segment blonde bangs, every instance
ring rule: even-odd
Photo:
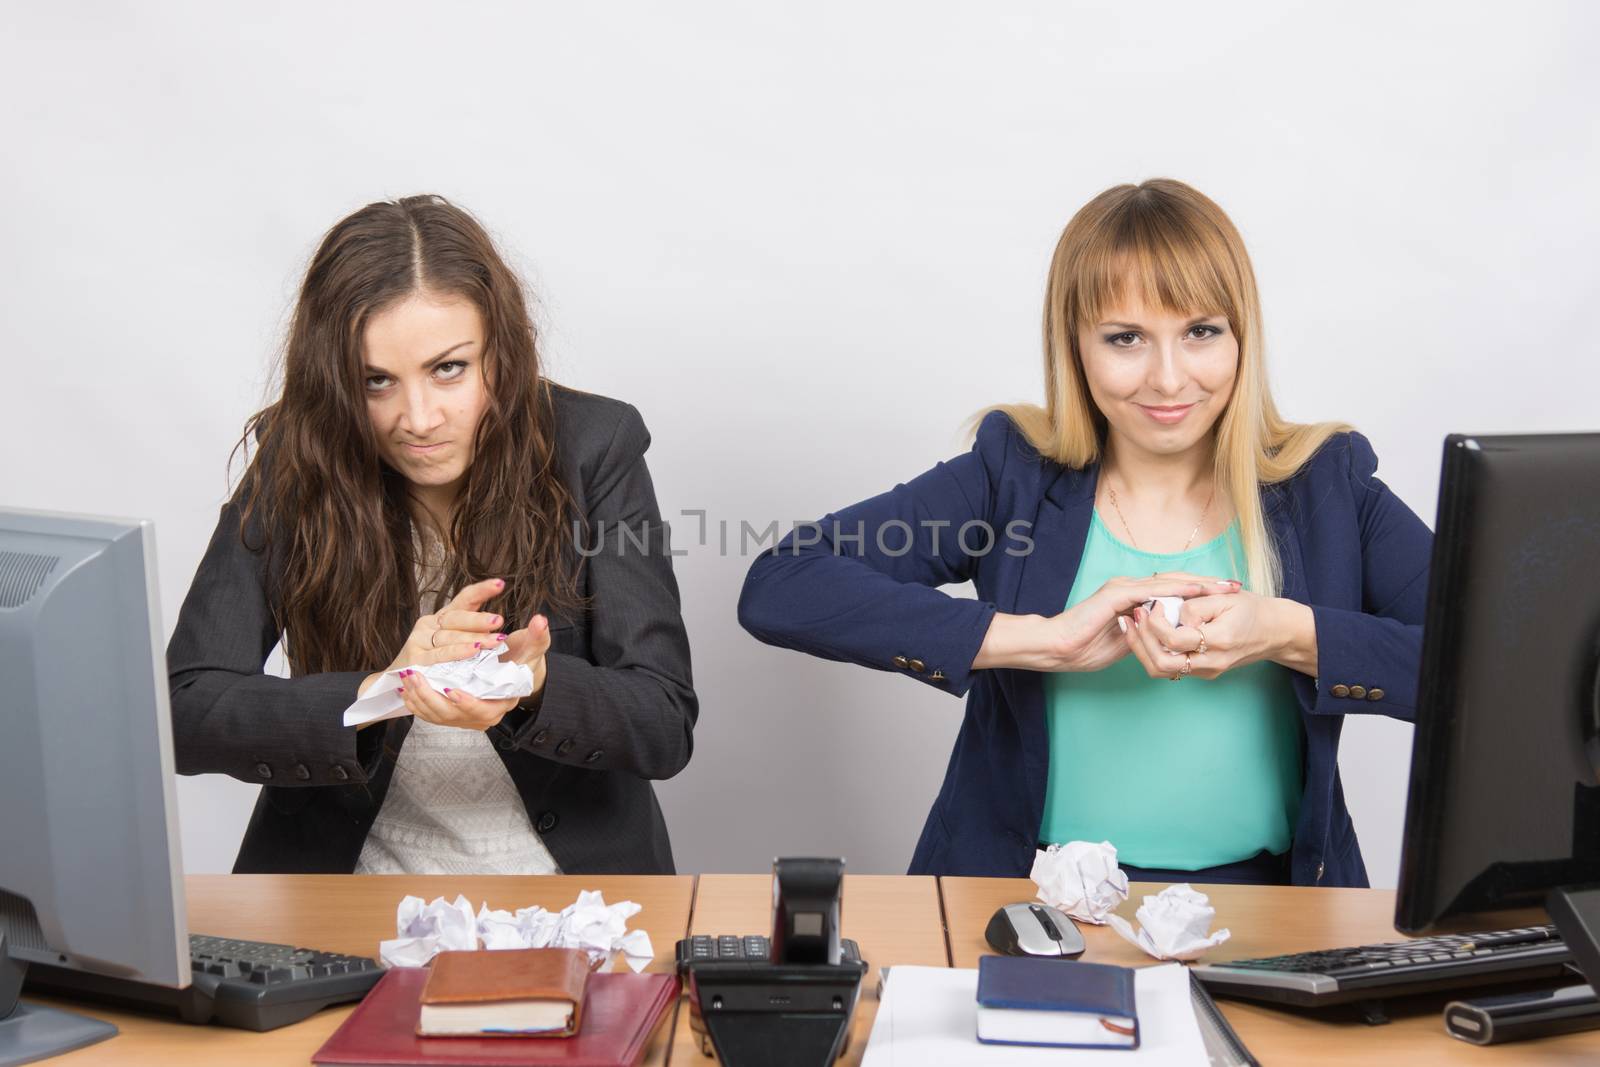
[[[1217,267],[1217,248],[1208,246],[1199,235],[1187,231],[1174,236],[1157,232],[1136,215],[1118,232],[1108,232],[1084,251],[1069,298],[1068,324],[1074,332],[1084,324],[1098,322],[1109,310],[1135,295],[1146,305],[1174,315],[1222,315],[1235,323],[1243,297],[1236,279],[1227,278]]]

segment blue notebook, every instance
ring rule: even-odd
[[[980,958],[977,988],[977,1039],[986,1043],[1091,1048],[1138,1048],[1139,1038],[1133,970],[1125,967],[1046,958],[987,956]]]

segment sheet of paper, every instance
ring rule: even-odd
[[[1103,1050],[980,1044],[976,1037],[978,970],[904,966],[892,967],[862,1062],[862,1067],[1021,1067],[1032,1064],[1102,1065],[1106,1067],[1133,1067],[1133,1063],[1197,1067],[1208,1067],[1209,1059],[1192,1007],[1188,971],[1179,964],[1147,966],[1136,971],[1135,991],[1141,1035],[1141,1048]]]
[[[485,649],[470,658],[422,667],[401,667],[387,672],[372,683],[343,713],[343,725],[354,726],[409,714],[397,689],[403,684],[430,684],[435,690],[458,689],[485,700],[527,696],[533,693],[533,674],[526,665],[514,662],[501,662],[499,658],[507,646],[502,643],[491,649]],[[419,672],[403,681],[399,676],[401,669]]]

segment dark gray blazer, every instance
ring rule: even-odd
[[[636,408],[614,399],[553,387],[557,458],[562,478],[589,525],[579,587],[593,606],[576,619],[552,618],[552,645],[547,657],[547,679],[536,710],[516,709],[488,732],[538,832],[564,872],[673,873],[668,833],[650,781],[676,775],[689,761],[698,706],[692,686],[689,651],[667,541],[644,456],[650,437]],[[385,665],[284,679],[261,672],[280,635],[274,621],[274,589],[262,557],[241,544],[237,507],[230,501],[223,512],[180,613],[167,654],[177,771],[184,774],[220,773],[263,786],[233,869],[237,872],[351,872],[384,797],[411,719],[404,716],[360,731],[342,725],[341,718],[365,676]]]

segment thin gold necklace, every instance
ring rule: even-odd
[[[1122,524],[1131,544],[1136,549],[1140,549],[1125,517],[1121,511],[1114,487],[1107,481],[1106,485],[1110,501]],[[1186,553],[1204,522],[1215,495],[1215,481],[1210,495],[1193,530],[1179,554]]]

